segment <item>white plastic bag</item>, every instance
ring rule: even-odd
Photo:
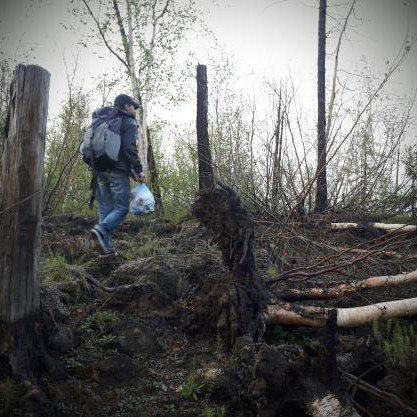
[[[151,213],[155,211],[155,200],[153,195],[149,189],[144,183],[139,183],[132,191],[132,199],[130,203],[130,211],[132,214],[139,215],[147,214]]]

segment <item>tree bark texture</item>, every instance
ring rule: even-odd
[[[214,180],[210,148],[208,134],[208,98],[207,75],[207,66],[198,64],[197,69],[197,121],[196,125],[197,129],[197,143],[199,172],[199,189],[214,189]]]
[[[327,208],[327,186],[326,163],[326,102],[325,79],[325,65],[326,43],[326,12],[327,4],[326,0],[320,0],[319,12],[318,35],[318,112],[317,135],[317,152],[318,156],[317,169],[317,183],[315,209],[316,212],[324,212]]]
[[[50,74],[43,68],[32,65],[19,65],[15,70],[12,82],[9,109],[10,117],[7,136],[4,146],[2,162],[0,202],[0,234],[2,241],[0,248],[0,354],[8,354],[13,372],[30,378],[30,364],[34,357],[40,331],[39,319],[40,305],[38,274],[38,261],[41,245],[41,221],[42,183]]]
[[[220,189],[202,191],[193,206],[193,214],[208,230],[222,253],[223,259],[229,271],[217,286],[212,285],[211,295],[206,296],[215,300],[210,312],[210,324],[214,321],[213,317],[217,314],[217,330],[228,349],[232,348],[235,344],[259,341],[263,334],[265,326],[263,319],[263,313],[266,302],[266,295],[262,282],[256,272],[254,250],[254,228],[253,223],[247,212],[242,206],[237,194],[229,187],[222,185]]]
[[[42,191],[42,180],[50,74],[40,67],[19,65],[16,69],[11,87],[9,133],[4,145],[2,168],[0,206],[0,232],[3,242],[0,251],[0,319],[11,324],[28,316],[39,312],[39,288],[37,278],[37,265],[40,248],[40,234]]]

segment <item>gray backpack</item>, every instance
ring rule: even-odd
[[[122,118],[117,116],[117,110],[112,107],[104,107],[93,112],[93,120],[91,125],[86,129],[80,149],[84,161],[95,170],[100,171],[108,170],[113,168],[119,159],[119,155],[121,144],[121,138],[120,133]]]

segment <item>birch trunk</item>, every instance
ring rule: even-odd
[[[356,223],[331,223],[330,228],[334,230],[360,229],[366,227],[378,229],[387,232],[391,233],[395,233],[410,232],[417,231],[417,225],[395,224],[388,224],[375,222],[375,223],[371,222],[366,224]]]
[[[372,288],[387,287],[400,285],[404,285],[417,282],[417,270],[408,273],[395,275],[379,276],[370,277],[366,279],[355,282],[341,284],[334,287],[326,288],[291,289],[283,290],[279,295],[281,299],[288,301],[311,299],[340,299],[352,293],[362,290]]]
[[[388,319],[417,315],[417,298],[398,300],[359,307],[337,309],[337,327],[355,327],[368,324],[379,319]],[[284,303],[268,306],[266,314],[266,319],[269,324],[283,324],[297,326],[324,327],[326,323],[330,309],[329,308],[308,306],[299,306]]]

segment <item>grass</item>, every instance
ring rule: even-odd
[[[187,378],[187,379],[181,388],[180,393],[184,398],[190,399],[192,398],[196,400],[198,399],[198,395],[201,394],[205,384],[200,381],[193,375],[192,375]]]
[[[70,272],[69,265],[66,260],[64,256],[56,254],[48,256],[45,261],[42,271],[45,280],[51,282],[65,282],[70,280]]]
[[[205,417],[225,417],[227,414],[227,410],[225,406],[223,405],[219,407],[210,407],[208,406],[203,409],[202,416]]]

